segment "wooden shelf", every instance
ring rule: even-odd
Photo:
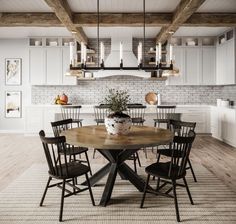
[[[96,53],[95,50],[91,49],[87,49],[87,54],[95,54]],[[77,53],[81,53],[81,50],[80,50],[78,51],[77,52]]]
[[[152,65],[156,65],[156,62],[150,62],[147,64]],[[168,64],[165,62],[161,62],[161,64],[166,65],[164,64]]]
[[[146,53],[151,54],[156,54],[156,51],[149,51]],[[162,51],[162,54],[167,54],[167,51]]]
[[[95,65],[95,62],[86,62],[86,65]],[[78,65],[79,63],[79,65],[83,63],[81,62],[77,62]]]

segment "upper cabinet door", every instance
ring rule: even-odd
[[[200,60],[200,49],[197,47],[187,47],[189,48],[185,48],[185,84],[190,85],[199,85],[200,83],[200,65],[201,67]]]
[[[228,41],[227,40],[226,49],[226,72],[227,76],[226,84],[235,84],[235,53],[235,43],[233,38],[232,40]]]
[[[30,48],[29,52],[30,66],[30,84],[33,85],[45,85],[46,83],[46,78],[45,71],[46,73],[45,66],[45,52],[43,48]]]
[[[62,71],[63,75],[62,73],[62,81],[63,79],[62,84],[65,85],[75,85],[77,84],[77,80],[76,76],[67,76],[65,75],[68,71],[70,67],[70,52],[69,48],[63,48],[62,51],[62,67],[63,65]]]
[[[179,70],[179,75],[177,76],[172,76],[168,77],[167,84],[170,85],[183,85],[184,83],[184,77],[185,73],[184,66],[184,48],[180,47],[175,47],[173,48],[174,62],[174,67],[177,67]]]
[[[62,50],[59,48],[55,48],[51,47],[53,48],[47,48],[46,53],[46,79],[47,85],[60,85],[62,82]]]
[[[215,85],[216,83],[216,73],[215,75],[216,68],[215,70],[216,62],[216,58],[215,56],[216,52],[215,47],[203,47],[202,50],[202,77],[201,84],[206,85]]]

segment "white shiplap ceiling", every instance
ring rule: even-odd
[[[236,0],[206,0],[199,8],[197,11],[198,12],[223,12],[232,12],[236,13]]]
[[[229,27],[197,27],[180,27],[174,35],[175,36],[216,36],[220,34],[229,29]]]
[[[103,12],[142,12],[143,10],[143,0],[100,0],[100,11]],[[179,4],[180,0],[146,0],[146,11],[149,12],[172,12],[176,7]],[[68,2],[73,12],[96,12],[97,8],[97,0],[68,0]]]
[[[0,27],[0,38],[25,38],[31,36],[71,36],[71,34],[66,28],[60,27],[44,27],[46,28],[40,27]],[[180,27],[174,35],[175,36],[217,36],[230,28],[226,27],[200,27],[196,28],[192,27]],[[100,29],[100,38],[110,38],[112,33],[127,32],[131,32],[133,37],[142,38],[143,36],[143,29],[135,27],[130,28],[124,27],[104,27]],[[146,38],[154,38],[160,30],[160,27],[153,28],[147,26],[146,31]],[[97,32],[96,28],[89,27],[85,27],[84,30],[86,34],[89,38],[97,38]]]
[[[44,0],[0,0],[0,12],[52,12],[51,8],[46,4]]]
[[[0,38],[24,38],[32,36],[71,36],[71,34],[66,28],[62,27],[0,27]]]

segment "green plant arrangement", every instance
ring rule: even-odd
[[[114,113],[110,115],[112,116],[117,115],[124,117],[124,115],[129,116],[127,115],[122,112],[127,111],[128,102],[129,104],[130,100],[130,96],[129,96],[127,91],[121,90],[109,89],[109,93],[108,95],[105,99],[105,104],[107,104],[109,108]]]
[[[129,101],[130,101],[129,96],[127,91],[121,90],[109,89],[109,93],[107,97],[106,97],[104,101],[107,106],[112,113],[105,117],[105,125],[107,132],[111,135],[125,135],[129,133],[131,128],[132,122],[130,116],[124,113],[127,109]]]

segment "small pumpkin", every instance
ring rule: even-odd
[[[60,100],[66,103],[68,103],[68,96],[64,93],[60,96]]]

